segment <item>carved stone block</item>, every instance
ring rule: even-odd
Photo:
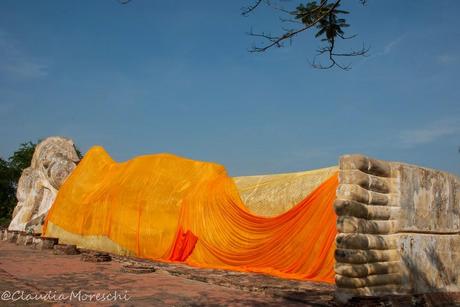
[[[334,206],[337,214],[336,261],[336,298],[343,302],[355,296],[374,296],[396,294],[409,294],[443,292],[447,291],[456,292],[460,291],[460,269],[458,265],[460,261],[460,178],[447,173],[402,163],[377,160],[360,155],[347,155],[340,158],[339,175],[339,186],[337,190],[337,199]]]

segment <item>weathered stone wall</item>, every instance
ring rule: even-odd
[[[381,161],[358,155],[341,156],[339,170],[339,184],[335,206],[338,216],[337,227],[336,272],[337,298],[342,301],[354,296],[369,296],[389,294],[404,294],[451,291],[460,291],[460,208],[460,178],[444,172],[401,163]]]
[[[12,220],[9,226],[9,230],[25,231],[30,229],[37,233],[41,233],[41,224],[43,220],[55,199],[59,188],[75,167],[79,159],[72,140],[61,137],[48,137],[37,145],[30,166],[23,171],[18,183],[17,194],[18,203],[15,208],[12,216]]]

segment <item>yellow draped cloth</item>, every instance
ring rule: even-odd
[[[261,217],[250,213],[241,200],[237,188],[223,166],[213,163],[190,160],[167,154],[141,156],[126,162],[118,163],[112,160],[102,147],[94,146],[86,155],[60,189],[56,199],[46,218],[43,231],[44,235],[53,235],[50,225],[84,238],[77,243],[85,248],[85,238],[104,237],[136,256],[164,261],[181,261],[193,266],[265,273],[281,277],[329,282],[334,283],[334,260],[336,225],[336,218],[333,207],[338,180],[336,174],[327,180],[289,211],[274,217]]]

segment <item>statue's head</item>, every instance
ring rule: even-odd
[[[60,187],[76,166],[79,160],[73,141],[69,139],[61,137],[48,137],[37,145],[34,152],[30,167],[24,169],[18,183],[17,192],[18,203],[14,210],[12,220],[9,229],[23,231],[27,228],[34,228],[35,225],[40,225],[52,205]]]

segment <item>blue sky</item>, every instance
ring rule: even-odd
[[[241,175],[305,170],[335,165],[342,154],[360,153],[387,160],[395,160],[460,173],[460,86],[458,74],[460,66],[460,29],[458,25],[459,1],[371,1],[363,8],[357,0],[344,1],[344,8],[349,9],[350,34],[357,33],[359,37],[338,46],[345,50],[365,44],[371,46],[370,57],[353,60],[352,71],[314,70],[308,65],[319,43],[308,35],[297,38],[291,47],[273,50],[263,54],[248,53],[254,39],[244,34],[250,30],[276,32],[280,25],[277,13],[264,8],[245,18],[240,15],[240,9],[248,1],[158,1],[134,0],[126,6],[114,0],[94,1],[33,1],[1,0],[0,7],[0,156],[6,158],[23,142],[55,135],[71,137],[84,152],[97,143],[105,147],[116,160],[121,161],[143,154],[169,152],[199,160],[214,161],[225,165],[231,175]]]

